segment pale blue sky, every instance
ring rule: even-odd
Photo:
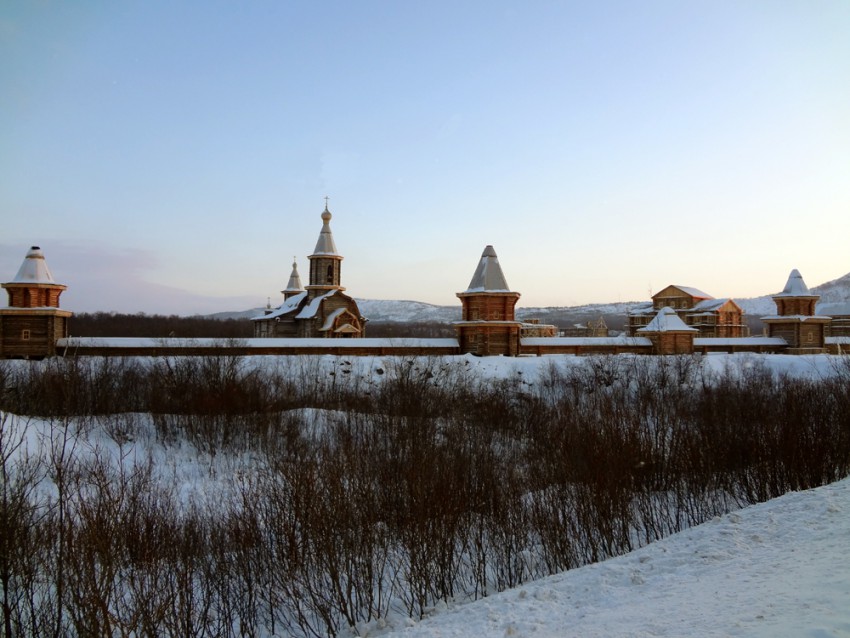
[[[850,272],[850,2],[844,0],[668,2],[281,2],[65,2],[5,0],[0,9],[0,280],[11,280],[31,243],[42,246],[56,278],[69,286],[62,305],[70,309],[189,313],[241,309],[279,300],[295,255],[305,280],[327,194],[337,246],[344,256],[343,283],[354,296],[457,304],[454,293],[466,288],[485,244],[493,244],[521,307],[638,300],[670,283],[696,286],[716,296],[746,297],[779,291],[793,267],[813,286]]]

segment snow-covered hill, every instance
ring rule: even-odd
[[[451,610],[440,609],[421,622],[383,634],[387,636],[475,637],[533,636],[537,638],[590,637],[695,637],[746,636],[751,637],[850,636],[850,478],[805,492],[793,493],[741,510],[654,543],[629,554],[546,578]]]

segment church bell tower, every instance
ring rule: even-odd
[[[313,254],[308,257],[310,263],[309,284],[305,287],[311,299],[334,290],[344,291],[346,289],[341,286],[341,263],[343,258],[337,251],[330,227],[331,214],[328,209],[326,199],[326,205],[321,217],[324,222]]]

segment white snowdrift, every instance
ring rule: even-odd
[[[441,610],[412,627],[395,628],[386,635],[442,637],[533,636],[537,638],[650,636],[701,637],[850,636],[850,478],[831,485],[791,494],[728,515],[657,542],[629,554],[551,577],[450,610]]]

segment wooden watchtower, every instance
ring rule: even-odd
[[[13,281],[1,284],[8,294],[8,307],[0,308],[0,358],[42,358],[56,354],[56,341],[68,336],[67,320],[73,313],[59,308],[59,298],[66,286],[56,283],[48,267],[40,247],[32,245]]]
[[[515,320],[515,309],[520,293],[510,291],[493,246],[489,245],[484,249],[479,263],[467,290],[456,294],[462,302],[462,320],[455,323],[461,352],[482,355],[504,355],[515,356],[519,354],[522,322]]]

